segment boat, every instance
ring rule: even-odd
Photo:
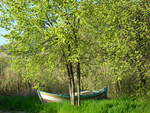
[[[63,102],[67,100],[70,100],[70,95],[68,94],[60,94],[50,93],[38,90],[37,92],[40,99],[42,103],[57,102]],[[102,89],[95,91],[89,93],[88,91],[83,91],[83,92],[81,91],[80,99],[82,100],[95,99],[102,99],[107,98],[108,88],[102,88]],[[76,99],[79,97],[75,96],[75,100]]]

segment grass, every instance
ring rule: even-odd
[[[22,96],[0,96],[0,111],[24,111],[32,113],[32,112],[34,113],[38,113],[39,109],[38,109],[40,106],[40,102],[38,98],[38,97]]]
[[[36,97],[18,97],[12,96],[14,97],[4,96],[0,96],[0,110],[11,111],[24,111],[28,113],[150,113],[150,101],[141,99],[136,100],[128,98],[117,99],[107,100],[100,100],[102,101],[96,100],[91,100],[82,102],[82,104],[80,107],[76,106],[72,106],[68,103],[70,102],[60,103],[55,103],[41,104],[38,98]]]

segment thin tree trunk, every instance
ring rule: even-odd
[[[72,64],[73,63],[69,63],[67,64],[66,65],[67,70],[68,74],[69,82],[69,86],[70,100],[72,105],[75,105],[75,88],[74,75]]]
[[[71,103],[73,105],[75,105],[75,84],[74,75],[72,63],[69,63],[70,74],[71,82],[71,94],[72,92]]]
[[[78,61],[77,66],[77,90],[78,102],[78,106],[80,106],[80,89],[81,91],[80,86],[80,73],[81,75],[80,68],[80,63]]]
[[[66,64],[67,73],[68,73],[69,86],[69,93],[70,97],[71,97],[72,97],[72,93],[71,89],[72,89],[71,79],[69,66],[70,65]],[[71,98],[70,98],[70,102],[71,102]]]

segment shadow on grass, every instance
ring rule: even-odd
[[[41,105],[39,100],[38,97],[24,96],[0,96],[0,110],[5,111],[24,111],[32,113],[38,113],[40,110]]]

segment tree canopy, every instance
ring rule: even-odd
[[[75,91],[75,80],[74,75],[77,75],[78,91],[80,90],[80,78],[84,76],[99,79],[107,75],[106,81],[110,75],[111,83],[117,84],[118,89],[120,92],[122,83],[126,78],[135,77],[138,82],[133,86],[134,89],[131,88],[127,89],[133,92],[141,91],[137,94],[146,94],[147,88],[146,86],[147,82],[147,76],[149,72],[150,46],[150,4],[146,0],[132,1],[121,0],[117,1],[113,0],[106,1],[102,0],[36,0],[2,0],[0,7],[1,14],[0,17],[0,27],[6,28],[11,32],[4,36],[10,40],[10,44],[8,44],[9,50],[12,54],[13,61],[16,65],[17,69],[25,74],[27,79],[35,80],[32,78],[35,77],[41,68],[47,72],[52,73],[58,66],[67,75],[68,72],[71,87],[73,92]],[[101,66],[103,66],[107,72],[99,72]],[[108,84],[104,86],[108,86]]]

